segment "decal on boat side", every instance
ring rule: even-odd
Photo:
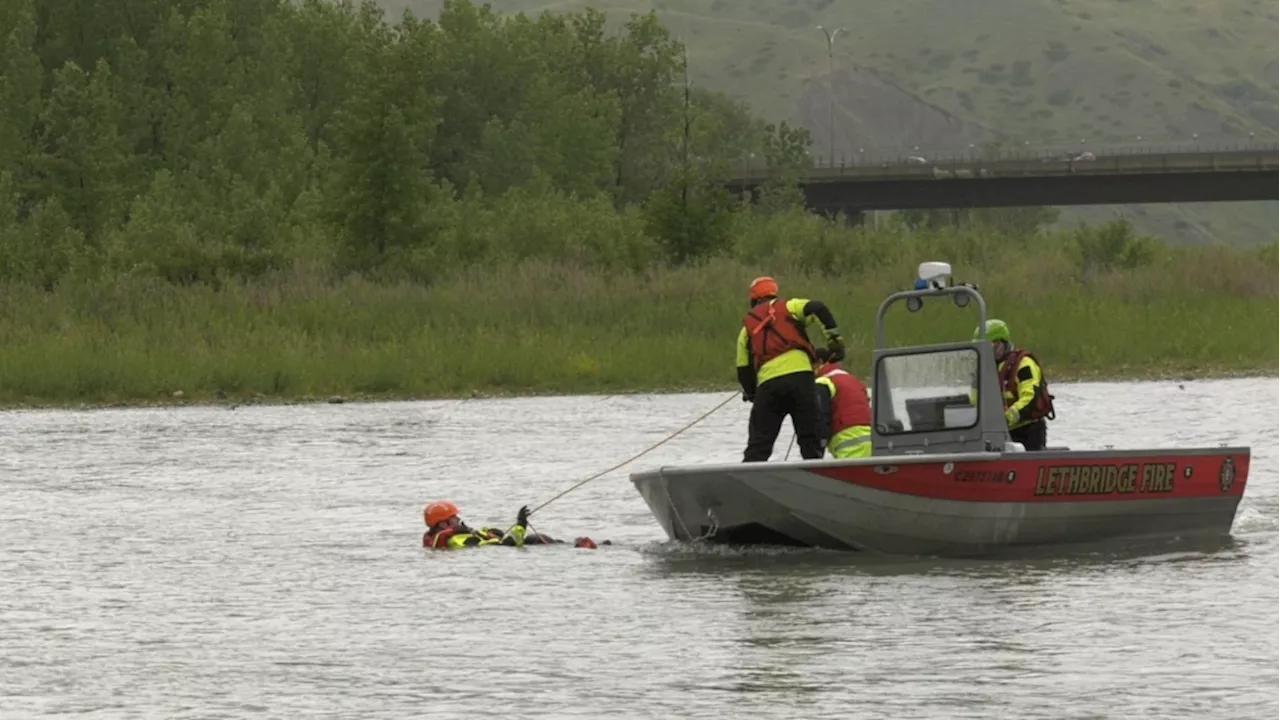
[[[1016,478],[1016,472],[1011,470],[1006,472],[998,470],[963,470],[956,472],[954,482],[1012,483]]]
[[[1118,457],[1036,457],[1037,453],[1019,453],[999,460],[965,461],[948,459],[937,462],[872,465],[865,464],[813,469],[811,473],[872,489],[939,500],[1016,503],[1073,503],[1099,501],[1143,501],[1159,499],[1239,496],[1246,485],[1250,457],[1244,455],[1183,456],[1174,453]],[[882,462],[894,462],[892,455]]]
[[[1176,474],[1176,463],[1131,463],[1118,465],[1083,465],[1041,466],[1038,470],[1033,495],[1089,495],[1173,493]]]
[[[1142,474],[1142,480],[1139,491],[1143,493],[1173,493],[1176,475],[1176,463],[1144,463]]]
[[[1234,483],[1236,474],[1233,456],[1226,456],[1220,469],[1219,478],[1219,482],[1220,488],[1223,493],[1229,492]]]

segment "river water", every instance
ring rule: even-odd
[[[429,498],[452,498],[471,523],[509,524],[521,503],[533,505],[659,441],[718,403],[725,395],[626,396],[279,407],[0,412],[0,717],[126,718],[308,717],[417,718],[492,712],[539,718],[946,718],[1275,718],[1278,713],[1278,398],[1275,378],[1174,383],[1060,385],[1050,442],[1079,448],[1250,445],[1254,450],[1248,488],[1227,543],[1103,549],[984,561],[874,560],[831,551],[737,551],[671,546],[626,477],[636,466],[739,460],[749,406],[736,401],[634,464],[580,487],[533,516],[535,528],[552,535],[614,541],[596,550],[553,547],[434,552],[421,549],[422,507]],[[784,428],[774,458],[783,456],[791,434]]]

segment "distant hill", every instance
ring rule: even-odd
[[[835,99],[834,148],[836,157],[863,149],[910,148],[957,150],[997,138],[1016,144],[1077,146],[1128,144],[1140,146],[1195,142],[1224,145],[1277,137],[1277,6],[1252,0],[719,0],[494,0],[491,7],[502,12],[564,12],[594,6],[617,20],[652,9],[688,47],[692,82],[744,98],[762,117],[799,123],[813,131],[815,153],[825,157],[831,149],[831,98]],[[1273,203],[1075,208],[1064,214],[1069,222],[1124,213],[1150,232],[1185,241],[1271,242],[1278,236],[1277,205]],[[409,9],[421,17],[435,18],[441,6],[440,0],[380,0],[393,20]],[[816,25],[847,28],[836,38],[830,73],[826,38]]]

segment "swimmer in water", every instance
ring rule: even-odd
[[[438,500],[426,504],[423,514],[427,530],[423,536],[423,547],[434,549],[457,549],[489,545],[520,547],[531,545],[564,544],[564,542],[538,532],[528,533],[529,506],[521,507],[515,523],[504,532],[494,528],[483,527],[474,529],[466,525],[459,517],[459,510],[455,504],[446,500]],[[574,547],[595,548],[596,544],[588,536],[575,539]],[[608,545],[612,543],[606,540],[603,544]]]

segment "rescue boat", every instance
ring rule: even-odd
[[[986,337],[987,303],[976,285],[953,283],[948,262],[922,262],[914,289],[895,292],[883,300],[876,314],[876,342],[870,374],[872,393],[872,457],[863,458],[658,467],[630,474],[630,479],[671,541],[752,545],[793,545],[911,556],[973,557],[1024,546],[1049,546],[1122,539],[1228,535],[1247,484],[1250,447],[1074,450],[1057,446],[1030,453],[1009,438],[993,349]],[[981,330],[978,340],[903,347],[885,346],[885,312],[900,301],[913,313],[940,301],[962,308],[976,302]]]

